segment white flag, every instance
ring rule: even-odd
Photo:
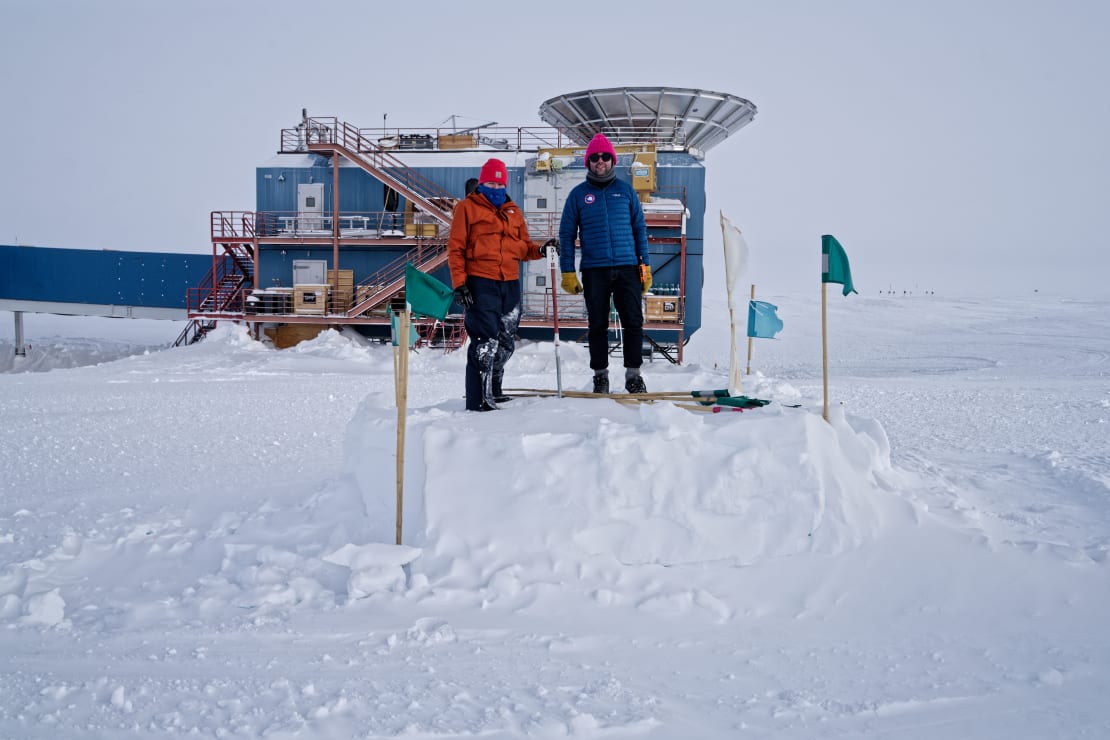
[[[749,258],[749,249],[739,229],[721,212],[720,216],[723,238],[725,263],[726,283],[728,294],[731,298],[734,287],[747,270]]]
[[[722,210],[720,217],[723,239],[727,296],[730,316],[730,369],[728,387],[730,395],[739,395],[741,390],[741,373],[736,341],[736,326],[733,291],[739,280],[747,270],[749,255],[749,249],[739,230],[724,215]]]

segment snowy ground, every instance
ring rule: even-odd
[[[1110,301],[1033,297],[1020,301],[830,295],[830,425],[821,419],[820,309],[815,297],[771,297],[786,325],[779,341],[759,340],[744,391],[776,402],[754,412],[709,414],[662,403],[633,407],[596,399],[517,399],[495,414],[462,411],[463,353],[418,352],[411,359],[405,474],[405,547],[393,546],[396,424],[391,350],[331,332],[291,350],[274,352],[229,326],[193,347],[162,351],[180,325],[27,316],[29,358],[13,359],[10,325],[0,330],[0,653],[0,738],[260,737],[265,738],[641,737],[646,738],[1101,738],[1110,736],[1110,562]],[[727,373],[726,308],[708,300],[706,325],[687,348],[684,367],[654,362],[645,371],[650,391],[723,387]],[[554,387],[552,345],[523,344],[509,366],[507,386]],[[584,347],[564,343],[561,356],[566,386],[583,389],[589,380]]]

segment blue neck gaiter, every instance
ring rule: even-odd
[[[480,183],[477,189],[495,208],[500,208],[506,200],[507,190],[504,188],[492,188]]]

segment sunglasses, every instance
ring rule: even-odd
[[[599,162],[597,161],[610,162],[612,159],[612,155],[607,152],[601,152],[599,153],[594,153],[589,156],[589,163],[593,164]]]

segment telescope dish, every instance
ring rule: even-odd
[[[665,149],[685,150],[696,149],[703,153],[751,122],[757,111],[756,106],[748,100],[724,93],[690,88],[662,87],[621,87],[587,90],[560,95],[545,101],[540,105],[539,116],[544,122],[562,129],[577,144],[586,145],[596,133],[604,133],[614,144],[652,142]]]

